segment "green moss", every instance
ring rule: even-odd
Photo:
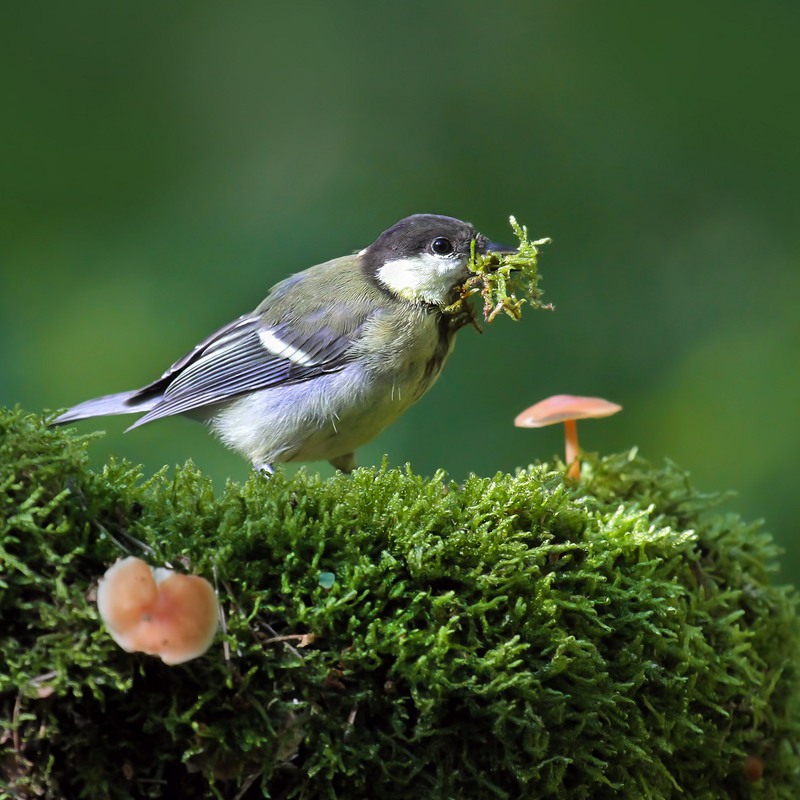
[[[531,307],[553,309],[552,305],[541,303],[542,292],[539,287],[540,277],[538,266],[539,247],[552,241],[548,238],[530,241],[526,227],[520,225],[512,215],[509,222],[518,241],[517,250],[505,253],[493,251],[483,254],[476,253],[474,239],[471,248],[471,256],[468,265],[470,276],[461,288],[460,297],[446,310],[459,321],[469,321],[480,330],[468,299],[479,293],[483,303],[483,318],[490,323],[500,314],[504,314],[517,321],[521,318],[523,305],[528,302]]]
[[[586,481],[574,490],[546,466],[453,484],[442,474],[426,480],[405,469],[363,469],[327,480],[305,473],[228,484],[219,494],[191,464],[144,481],[136,468],[118,462],[96,473],[86,467],[87,440],[16,410],[0,415],[0,781],[9,797],[540,798],[795,798],[800,784],[796,592],[769,583],[777,553],[768,534],[734,516],[716,513],[673,464],[656,469],[630,453],[592,461]],[[175,668],[119,649],[101,627],[93,600],[97,579],[114,560],[128,553],[205,575],[218,587],[227,629],[206,656]],[[743,770],[748,754],[764,761],[764,778],[751,783]]]

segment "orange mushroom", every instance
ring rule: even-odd
[[[128,557],[115,563],[100,580],[97,593],[98,610],[105,625],[115,642],[128,652],[143,652],[160,657],[164,663],[171,665],[182,663],[202,655],[210,646],[216,633],[219,617],[218,603],[212,586],[200,576],[180,574],[164,568],[151,569],[144,561],[135,557]]]
[[[576,421],[580,419],[605,417],[615,414],[623,408],[619,405],[601,398],[566,395],[555,395],[537,403],[519,414],[514,420],[516,427],[536,428],[563,422],[565,426],[565,460],[568,466],[566,476],[571,480],[577,481],[580,476],[580,464]]]

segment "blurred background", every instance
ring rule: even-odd
[[[797,477],[800,325],[800,80],[800,4],[785,2],[564,3],[476,2],[217,3],[77,2],[6,7],[0,32],[0,175],[0,403],[39,411],[146,384],[211,331],[254,307],[277,279],[321,261],[362,248],[399,218],[414,212],[437,212],[468,219],[492,239],[510,239],[509,213],[528,226],[532,237],[553,237],[540,260],[546,297],[557,310],[529,312],[519,324],[502,318],[481,335],[465,328],[442,379],[421,403],[358,455],[361,464],[410,462],[416,471],[490,474],[562,452],[561,429],[516,430],[514,414],[554,392],[599,395],[623,404],[622,415],[582,425],[582,447],[607,453],[637,446],[645,458],[679,462],[702,490],[736,490],[727,507],[765,522],[786,550],[782,577],[800,580]],[[173,418],[122,436],[130,417],[80,423],[81,430],[108,430],[91,448],[97,465],[112,454],[143,464],[146,473],[192,458],[222,486],[224,478],[244,479],[250,468],[190,421]]]

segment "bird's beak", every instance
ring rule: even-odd
[[[507,253],[516,253],[519,248],[512,246],[494,242],[488,242],[485,247],[486,253],[493,252],[502,254]]]

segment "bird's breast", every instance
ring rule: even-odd
[[[356,360],[365,366],[377,382],[388,381],[411,401],[418,399],[437,379],[454,345],[454,334],[443,314],[421,307],[413,315],[400,317],[388,315],[384,317],[379,316],[370,322],[363,338],[357,347]]]

